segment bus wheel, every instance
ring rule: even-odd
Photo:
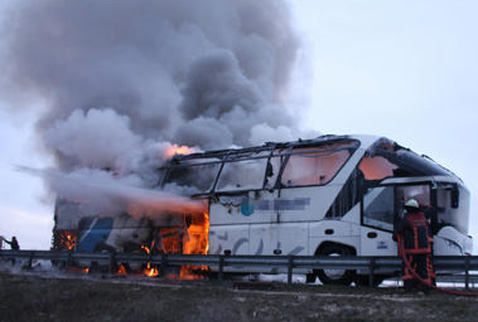
[[[344,285],[350,285],[354,279],[355,275],[355,270],[333,269],[321,269],[316,271],[318,276],[320,280],[323,284]],[[328,244],[322,248],[318,255],[323,256],[336,256],[353,255],[350,249],[344,246],[333,244]]]
[[[317,276],[317,272],[313,271],[315,272],[306,274],[306,283],[315,283]]]

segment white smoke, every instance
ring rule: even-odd
[[[18,107],[34,95],[49,103],[49,109],[37,124],[45,146],[56,156],[58,166],[62,171],[86,175],[84,169],[93,169],[98,177],[103,169],[116,180],[134,177],[136,187],[151,188],[157,181],[155,170],[167,156],[165,151],[174,144],[195,147],[203,150],[254,145],[273,140],[290,140],[300,136],[293,110],[283,106],[298,48],[298,41],[292,29],[287,4],[282,0],[199,0],[150,0],[138,1],[116,0],[62,0],[26,0],[11,6],[4,28],[6,65],[0,92]]]
[[[48,147],[64,156],[66,160],[70,160],[75,164],[80,164],[84,166],[95,168],[115,168],[122,157],[138,150],[141,143],[141,137],[133,133],[130,129],[128,117],[119,115],[110,109],[98,110],[94,108],[88,111],[76,110],[65,120],[55,122],[45,133],[44,137]]]
[[[50,182],[53,188],[57,193],[58,198],[86,204],[93,205],[92,209],[95,213],[85,213],[85,215],[92,215],[104,213],[114,213],[118,214],[126,212],[138,218],[145,216],[154,219],[165,211],[179,213],[189,212],[190,213],[202,213],[204,206],[202,202],[190,200],[186,198],[164,192],[148,189],[141,188],[142,184],[133,176],[124,177],[118,180],[109,175],[103,171],[88,169],[83,169],[75,173],[67,174],[51,170],[42,170],[25,167],[19,167],[19,171],[42,177]]]

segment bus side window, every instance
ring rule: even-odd
[[[393,231],[394,217],[394,205],[395,207],[394,198],[394,186],[383,186],[370,189],[370,190],[364,197],[364,201],[363,224],[369,226],[375,227],[389,231]]]
[[[361,162],[360,161],[359,169],[363,172],[365,179],[370,181],[375,180],[380,180],[385,178],[394,176],[394,170],[399,167],[391,163],[386,159],[380,156],[375,156],[373,157],[369,156],[365,156]]]
[[[326,184],[332,180],[332,179],[346,162],[350,155],[348,150],[329,151],[325,150],[321,151],[315,151],[311,150],[310,152],[305,149],[300,149],[297,154],[292,154],[290,157],[282,175],[282,185],[287,187],[294,186],[321,185]]]
[[[219,163],[205,163],[201,164],[180,165],[171,167],[168,176],[164,181],[163,189],[167,191],[178,193],[186,191],[190,194],[209,192],[212,188],[215,179],[220,165]]]
[[[259,159],[249,159],[237,161],[226,162],[222,171],[219,177],[216,191],[229,191],[255,189],[263,189],[264,177],[266,172],[267,162],[267,158],[261,158]]]

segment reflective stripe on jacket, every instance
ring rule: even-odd
[[[404,249],[406,253],[415,254],[422,254],[431,253],[431,240],[428,222],[423,212],[416,212],[411,214],[407,214],[404,219],[407,221],[403,230],[404,244]]]

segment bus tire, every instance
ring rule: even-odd
[[[325,285],[345,285],[347,286],[351,284],[355,277],[355,271],[353,270],[321,269],[316,271],[318,277],[321,282]],[[336,244],[328,244],[321,248],[317,255],[322,256],[340,256],[353,255],[352,250],[348,247],[342,245]]]
[[[311,272],[313,273],[307,273],[306,276],[306,283],[315,283],[315,282],[317,278],[317,273],[315,272]]]

